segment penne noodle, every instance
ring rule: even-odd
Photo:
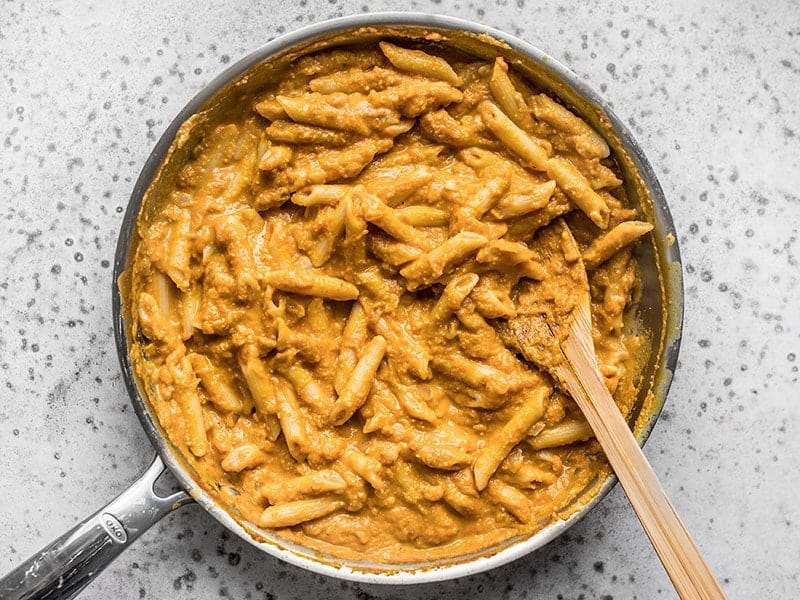
[[[422,285],[429,284],[436,280],[457,263],[463,260],[488,243],[488,239],[482,235],[467,231],[463,231],[455,235],[436,248],[414,260],[401,270],[400,274],[409,281],[409,289],[413,290]]]
[[[377,490],[383,490],[386,486],[381,474],[383,467],[380,461],[370,456],[365,454],[352,446],[349,446],[341,457],[343,462],[359,476],[370,484],[370,486]]]
[[[446,320],[461,307],[464,301],[477,284],[480,278],[476,273],[469,273],[453,277],[448,283],[430,313],[430,321],[433,325],[442,323]]]
[[[367,191],[381,199],[387,206],[394,207],[407,199],[430,183],[434,178],[430,168],[426,166],[410,165],[402,165],[375,169],[363,176],[360,181]]]
[[[520,242],[512,242],[505,240],[493,240],[478,252],[476,256],[477,262],[495,267],[499,269],[508,269],[509,267],[527,277],[538,280],[544,279],[546,275],[544,268],[537,262],[538,254],[530,249],[524,244]]]
[[[181,322],[182,336],[183,340],[189,339],[194,333],[197,327],[196,322],[197,316],[202,298],[202,287],[200,283],[195,283],[186,291],[181,293]]]
[[[303,402],[319,414],[327,414],[334,401],[332,396],[324,390],[319,381],[314,377],[310,371],[295,363],[284,369],[280,372],[292,385]]]
[[[513,318],[517,313],[515,304],[504,290],[500,290],[494,289],[489,286],[482,286],[480,284],[471,292],[470,297],[475,305],[476,310],[484,317],[491,319],[500,318]],[[482,280],[486,280],[485,276]]]
[[[345,280],[326,275],[316,270],[308,269],[297,269],[293,270],[284,269],[267,272],[262,276],[264,281],[278,290],[308,296],[312,296],[341,301],[355,299],[359,296],[358,288]]]
[[[174,297],[176,292],[176,288],[173,282],[169,277],[159,270],[153,271],[153,284],[155,295],[161,314],[167,319],[171,319],[174,313],[175,307]]]
[[[492,479],[488,484],[486,490],[490,498],[498,504],[504,507],[510,513],[521,522],[526,523],[530,521],[532,517],[532,512],[530,502],[525,494],[520,490],[497,479]]]
[[[255,405],[256,410],[262,417],[277,414],[277,402],[273,383],[254,345],[246,345],[239,351],[239,366]]]
[[[326,516],[342,508],[345,504],[342,500],[331,497],[296,501],[268,507],[262,514],[258,524],[265,528],[278,528],[289,527]]]
[[[475,497],[464,493],[458,487],[449,477],[442,478],[444,489],[443,500],[457,512],[463,516],[473,517],[479,515],[484,509],[483,504]]]
[[[547,144],[531,136],[521,129],[491,101],[483,101],[479,107],[480,114],[487,127],[502,143],[534,169],[538,171],[546,171],[549,157]]]
[[[285,119],[287,115],[280,103],[274,98],[268,98],[257,102],[254,106],[256,112],[265,118],[271,121],[277,121],[275,120]]]
[[[342,93],[360,93],[367,94],[371,91],[385,89],[396,85],[402,82],[406,76],[394,70],[376,66],[366,71],[357,68],[321,76],[309,81],[309,87],[312,91],[325,94]]]
[[[502,57],[497,57],[493,66],[489,86],[493,97],[503,111],[517,126],[526,131],[530,131],[534,125],[530,110],[521,94],[515,88],[508,75],[508,65]]]
[[[188,357],[194,373],[198,376],[203,387],[212,403],[220,409],[228,412],[243,413],[244,403],[240,394],[228,380],[223,371],[213,365],[207,356],[191,352]]]
[[[338,184],[320,184],[318,185],[312,185],[297,191],[290,198],[291,202],[300,206],[308,207],[315,206],[336,206],[346,199],[351,190],[351,186]]]
[[[501,395],[507,393],[510,386],[505,373],[492,366],[474,361],[454,352],[448,355],[436,356],[432,358],[431,363],[433,368],[473,388],[480,390],[484,389],[493,394]]]
[[[386,340],[388,344],[387,351],[391,359],[406,371],[410,372],[420,379],[427,380],[432,376],[429,364],[431,356],[427,348],[419,342],[398,322],[381,317],[372,325],[375,332]]]
[[[437,422],[437,414],[424,401],[419,393],[418,395],[419,388],[415,388],[401,384],[397,382],[391,382],[390,387],[401,407],[413,418],[431,423]]]
[[[589,158],[607,158],[611,153],[608,145],[602,137],[582,119],[576,116],[567,109],[545,94],[538,94],[530,98],[529,104],[536,118],[547,123],[557,129],[572,134],[570,140],[580,155]]]
[[[569,445],[581,441],[585,441],[594,437],[594,433],[588,423],[582,420],[571,420],[567,421],[563,421],[557,425],[545,429],[533,436],[528,436],[525,440],[532,449],[538,450]]]
[[[447,226],[449,223],[449,216],[448,212],[437,208],[421,205],[414,205],[395,210],[396,216],[409,225],[416,227],[436,227]]]
[[[290,147],[283,145],[269,144],[259,156],[258,165],[259,170],[266,172],[276,171],[285,167],[290,163],[293,157],[293,152]]]
[[[335,244],[343,235],[345,228],[345,221],[350,202],[346,196],[342,201],[340,201],[333,212],[328,217],[322,234],[309,252],[309,257],[313,266],[318,267],[322,266],[330,258]]]
[[[357,363],[353,369],[341,393],[332,408],[329,417],[330,422],[336,425],[340,425],[347,421],[365,402],[372,386],[374,378],[386,352],[386,340],[380,336],[374,336],[365,347]]]
[[[146,292],[141,292],[138,297],[138,308],[137,312],[138,324],[144,336],[150,340],[156,342],[169,343],[173,335],[173,325],[168,321],[155,297]]]
[[[272,377],[273,383],[276,395],[277,414],[289,452],[295,460],[301,462],[306,459],[309,452],[309,439],[305,419],[300,410],[295,392],[290,383],[279,377]]]
[[[399,267],[417,258],[423,254],[423,251],[411,245],[400,242],[389,241],[385,238],[376,236],[372,236],[369,245],[371,252],[383,262],[395,267]]]
[[[586,179],[568,159],[557,157],[549,160],[546,169],[548,174],[565,194],[571,200],[587,215],[592,222],[603,230],[609,225],[610,210],[603,197],[593,190]]]
[[[358,361],[358,352],[367,342],[367,320],[362,306],[357,300],[352,306],[348,319],[344,327],[340,343],[340,348],[336,364],[336,372],[334,382],[334,387],[337,393],[341,395]]]
[[[188,210],[172,205],[165,211],[170,221],[167,231],[167,239],[165,240],[166,252],[163,258],[164,272],[172,280],[179,290],[186,291],[191,283],[191,271],[190,264],[192,253],[192,240],[191,217]]]
[[[391,108],[374,106],[366,100],[367,96],[355,94],[334,94],[326,95],[313,92],[296,96],[277,96],[276,99],[290,118],[295,122],[335,130],[360,136],[368,136],[377,132],[386,135],[386,127],[399,126],[396,135],[408,129],[410,124],[402,120],[400,114]]]
[[[479,219],[481,218],[494,207],[507,190],[510,183],[511,169],[501,161],[492,171],[496,173],[501,173],[500,177],[494,177],[488,180],[484,186],[482,186],[470,203],[468,213],[472,218]]]
[[[332,469],[313,470],[301,476],[275,481],[261,486],[259,492],[271,505],[287,503],[305,497],[346,491],[347,483],[339,473]]]
[[[258,270],[255,262],[253,246],[248,242],[250,236],[240,221],[231,215],[216,219],[216,237],[226,248],[227,256],[236,280],[237,294],[240,299],[245,300],[256,294],[260,289],[257,274]]]
[[[390,236],[400,241],[413,245],[413,242],[418,240],[420,234],[417,230],[399,217],[394,210],[385,204],[377,197],[371,194],[365,193],[359,197],[358,202],[363,216],[366,220],[380,228]]]
[[[538,388],[529,394],[523,405],[515,412],[503,428],[486,441],[485,445],[479,452],[473,465],[476,488],[480,491],[486,487],[490,479],[510,451],[525,438],[529,429],[543,417],[546,406],[545,401],[550,394],[549,388]]]
[[[421,51],[402,48],[386,42],[379,42],[380,49],[393,66],[402,71],[442,80],[454,86],[461,86],[464,82],[455,72],[447,61],[442,58],[431,55]]]
[[[551,180],[532,187],[524,193],[505,195],[490,212],[491,216],[498,219],[509,219],[519,217],[544,208],[549,202],[556,187],[556,182]]]
[[[193,455],[199,458],[204,456],[208,450],[208,442],[200,397],[195,389],[185,388],[182,387],[175,390],[174,395],[184,417],[185,429],[185,442]]]
[[[267,456],[256,444],[243,444],[232,448],[221,462],[222,469],[228,472],[234,472],[238,473],[261,465],[267,460]]]
[[[610,258],[617,252],[643,235],[652,231],[653,225],[649,223],[640,221],[625,221],[602,235],[594,239],[588,248],[584,251],[582,256],[584,264],[588,270],[592,270]]]
[[[288,144],[312,144],[328,146],[344,146],[354,141],[353,135],[347,132],[333,130],[315,126],[289,121],[278,120],[271,123],[265,130],[266,135],[271,141]]]

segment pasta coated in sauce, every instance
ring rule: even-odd
[[[624,333],[623,317],[638,277],[630,244],[653,228],[628,207],[608,144],[589,125],[548,95],[533,92],[500,57],[493,62],[456,60],[382,41],[376,46],[330,50],[300,58],[286,77],[206,133],[156,214],[142,228],[132,270],[132,362],[161,425],[197,471],[206,490],[250,522],[335,556],[399,563],[466,554],[541,528],[586,487],[604,465],[597,445],[573,400],[556,389],[546,372],[505,345],[495,325],[516,316],[518,284],[549,286],[540,243],[556,219],[565,218],[579,243],[589,275],[598,363],[623,412],[629,410],[635,394],[632,367],[642,340]],[[569,294],[571,290],[554,286],[553,294]]]

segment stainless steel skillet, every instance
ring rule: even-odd
[[[604,133],[625,175],[628,194],[656,227],[651,245],[642,245],[639,252],[643,283],[639,304],[630,321],[650,336],[653,348],[648,363],[642,366],[639,400],[631,420],[640,444],[645,442],[663,405],[677,359],[682,323],[683,291],[679,253],[673,223],[660,186],[651,167],[631,133],[594,91],[564,66],[530,44],[479,24],[450,17],[409,13],[378,13],[331,20],[306,27],[270,42],[222,73],[185,106],[158,141],[136,182],[120,232],[114,265],[113,314],[116,342],[124,379],[134,408],[157,453],[149,469],[120,496],[0,579],[1,599],[72,598],[133,541],[166,514],[196,500],[227,528],[269,554],[315,572],[344,579],[380,583],[420,583],[466,576],[502,565],[547,544],[584,516],[616,483],[612,475],[590,486],[576,502],[574,511],[565,519],[555,521],[529,537],[516,538],[468,556],[417,564],[385,565],[339,560],[291,543],[237,519],[199,487],[189,466],[168,440],[144,398],[132,370],[127,349],[131,343],[126,326],[123,291],[118,281],[125,271],[137,243],[136,228],[158,200],[159,186],[167,182],[183,159],[188,141],[218,107],[232,101],[290,64],[292,58],[311,51],[386,36],[401,40],[426,38],[487,59],[501,54],[538,87],[559,97]],[[152,487],[167,467],[186,490],[164,497],[157,496]]]

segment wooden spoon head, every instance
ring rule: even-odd
[[[517,307],[517,316],[507,320],[499,320],[494,324],[505,344],[516,350],[525,358],[553,375],[565,359],[560,346],[569,337],[577,309],[581,306],[589,306],[589,287],[586,271],[582,261],[580,251],[570,229],[564,220],[559,218],[536,234],[536,246],[540,253],[539,260],[547,275],[542,281],[523,280],[518,287],[515,303]]]

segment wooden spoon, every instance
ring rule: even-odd
[[[542,282],[525,284],[518,297],[519,311],[514,319],[496,324],[505,343],[515,348],[528,360],[544,368],[577,403],[596,436],[681,599],[724,599],[725,595],[695,543],[679,518],[606,386],[598,367],[593,344],[589,286],[578,247],[567,224],[561,218],[538,234],[537,245],[543,249],[543,262],[549,276]]]

